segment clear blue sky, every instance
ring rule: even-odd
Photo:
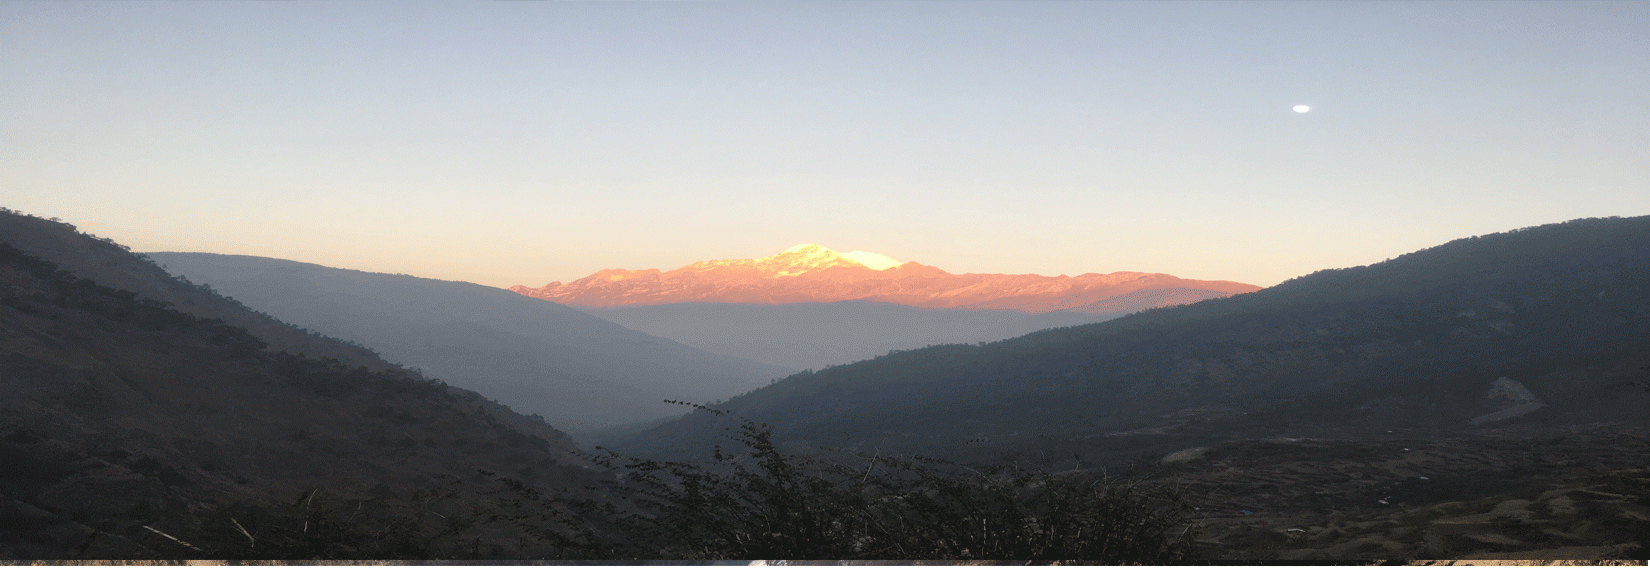
[[[802,242],[881,253],[958,272],[1069,274],[1131,270],[1268,285],[1320,269],[1365,264],[1460,237],[1576,218],[1650,213],[1650,3],[1374,2],[26,2],[0,1],[0,205],[69,222],[140,249],[248,254],[502,286],[575,279],[602,268],[673,268],[695,260],[762,257]]]

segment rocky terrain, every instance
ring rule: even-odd
[[[984,274],[954,274],[915,262],[895,264],[871,260],[877,269],[818,245],[799,245],[775,255],[758,259],[735,259],[697,262],[671,271],[608,269],[569,283],[553,282],[537,289],[516,285],[510,291],[578,307],[600,308],[694,302],[773,304],[832,302],[862,300],[925,308],[1011,310],[1037,314],[1063,310],[1084,313],[1117,313],[1178,304],[1258,290],[1257,286],[1225,281],[1187,280],[1164,274],[1129,272],[1059,276]]]

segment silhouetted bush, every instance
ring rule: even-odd
[[[381,559],[430,560],[501,557],[501,547],[482,544],[475,516],[460,496],[459,483],[449,479],[445,484],[403,495],[381,489],[374,497],[348,498],[318,488],[305,491],[289,503],[274,505],[235,504],[202,514],[178,516],[146,527],[160,535],[147,540],[153,549],[194,557],[229,559]]]

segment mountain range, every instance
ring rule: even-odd
[[[356,342],[399,364],[415,368],[455,386],[470,389],[504,403],[521,413],[540,415],[558,428],[574,431],[679,415],[683,407],[661,403],[665,400],[720,400],[749,390],[797,370],[708,352],[627,328],[564,306],[476,284],[340,269],[270,258],[200,253],[155,252],[146,254],[172,273],[202,283],[260,312],[323,334]]]
[[[1632,386],[1650,363],[1650,217],[1584,220],[1463,239],[1368,266],[1316,272],[1261,291],[1137,313],[1101,323],[1042,331],[995,343],[932,346],[792,376],[714,407],[774,427],[777,438],[797,448],[843,448],[986,461],[1006,456],[1081,456],[1104,463],[1213,445],[1235,437],[1440,436],[1492,427],[1646,420],[1644,394]],[[665,455],[711,441],[727,419],[705,411],[618,443],[627,450]]]
[[[694,302],[763,304],[820,303],[859,300],[922,308],[1010,310],[1038,314],[1062,310],[1083,313],[1120,313],[1259,290],[1258,286],[1226,281],[1187,280],[1164,274],[1129,272],[1059,276],[984,274],[954,274],[915,262],[900,262],[883,255],[858,251],[842,254],[818,245],[803,244],[765,258],[700,261],[670,271],[607,269],[568,283],[554,282],[536,289],[518,285],[509,289],[521,294],[583,308],[605,308]]]

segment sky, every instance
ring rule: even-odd
[[[1580,218],[1650,215],[1650,2],[777,2],[34,2],[0,1],[0,206],[66,221],[139,250],[245,254],[505,287],[570,281],[604,268],[669,269],[700,260],[765,257],[800,243],[874,252],[955,272],[1071,274],[1141,271],[1267,286],[1320,269],[1365,265],[1458,238]]]

